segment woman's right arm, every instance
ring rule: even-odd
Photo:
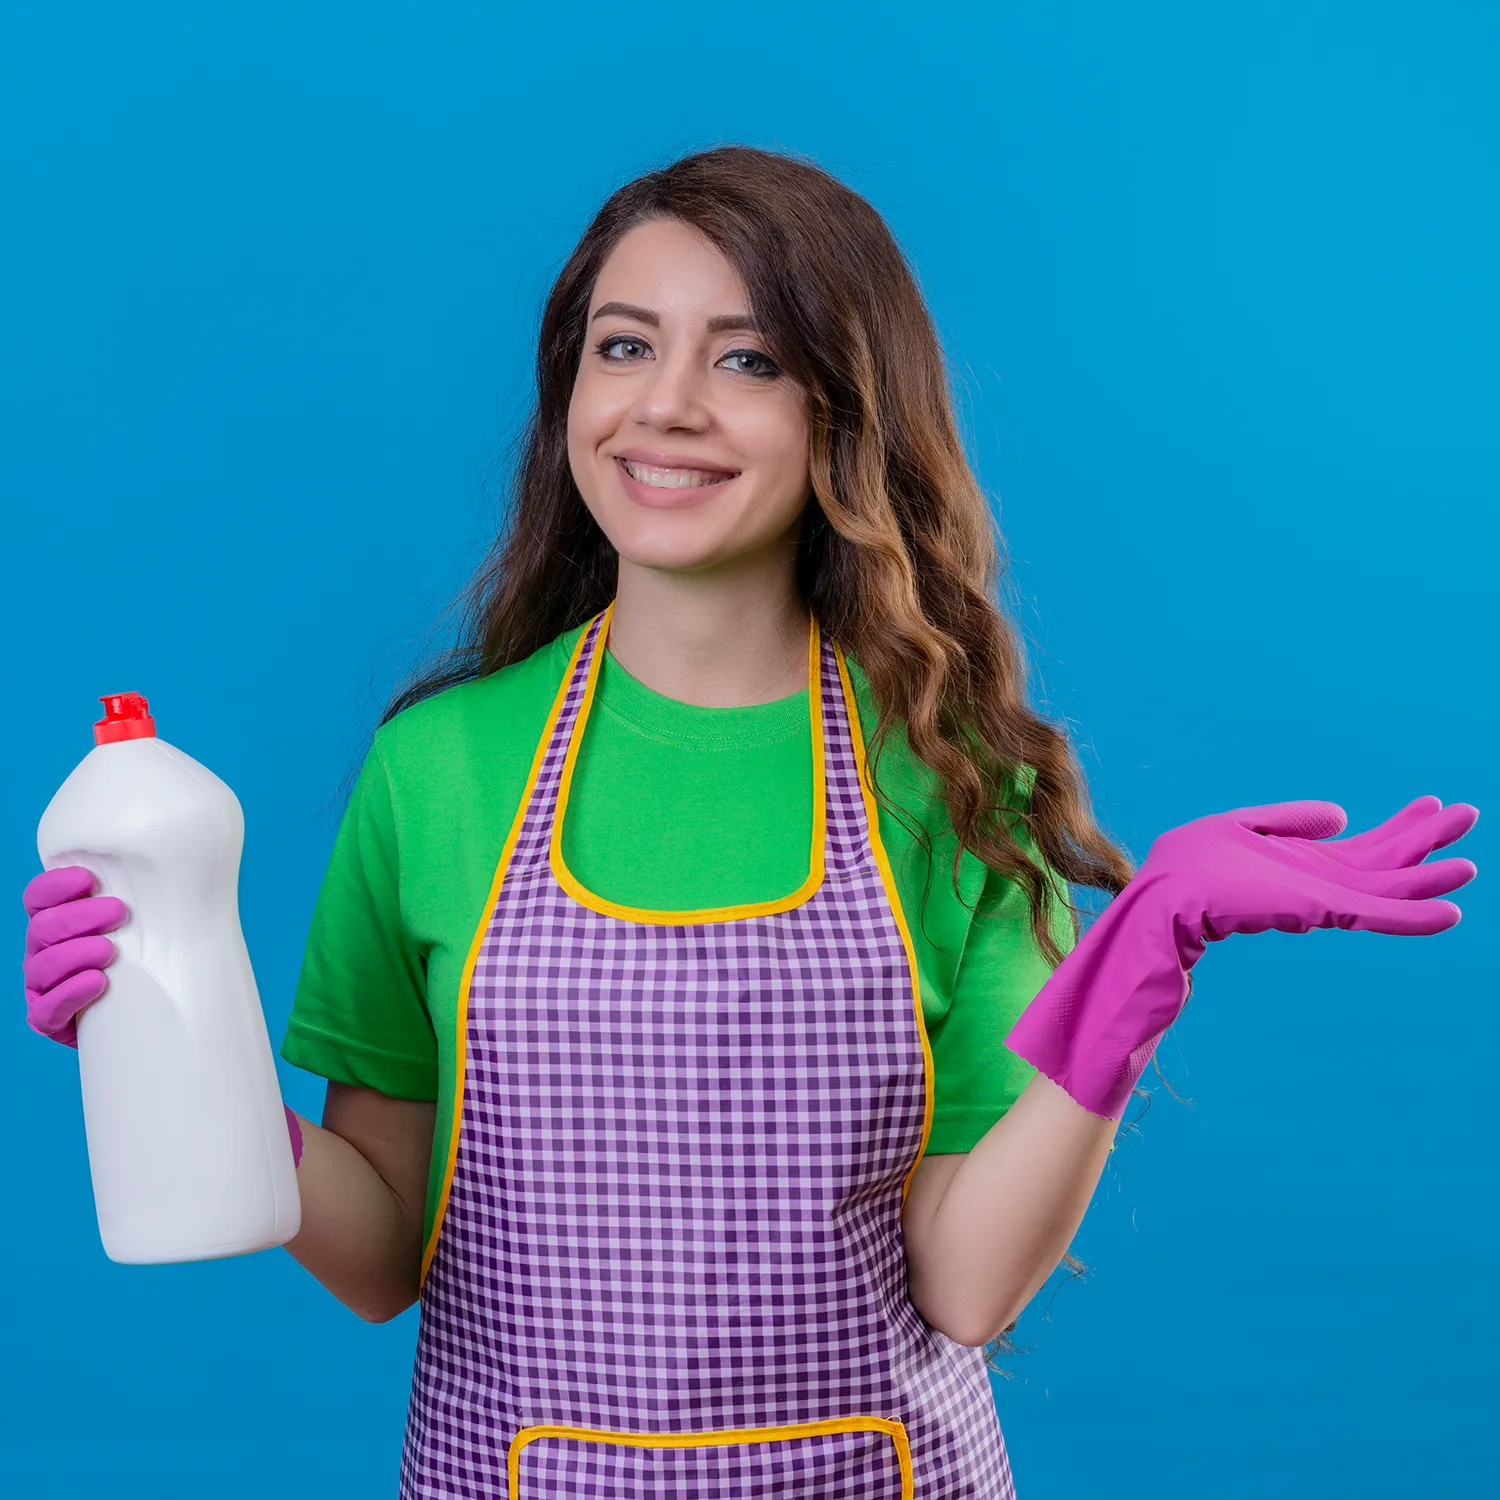
[[[300,1230],[285,1248],[340,1300],[368,1322],[388,1321],[413,1304],[419,1296],[426,1195],[437,1105],[387,1096],[373,1089],[329,1081],[321,1127],[297,1116],[303,1142],[297,1177],[302,1213]],[[105,970],[118,954],[107,934],[126,920],[126,907],[118,898],[92,895],[98,881],[87,868],[70,866],[44,872],[28,883],[22,897],[29,918],[24,964],[28,1025],[38,1033],[76,1049],[76,1014],[103,994],[108,984]]]
[[[321,1127],[298,1116],[304,1140],[297,1176],[302,1211],[301,1228],[284,1248],[339,1300],[368,1322],[390,1321],[414,1303],[419,1295],[425,1209],[436,1109],[435,1103],[392,1098],[376,1090],[329,1081]]]

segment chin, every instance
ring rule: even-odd
[[[621,560],[639,567],[666,570],[689,570],[705,568],[726,560],[737,550],[730,539],[722,535],[709,534],[709,529],[693,522],[707,518],[670,517],[654,518],[629,517],[621,524],[616,524],[621,518],[611,516],[603,529]]]
[[[724,550],[694,546],[633,544],[628,543],[623,546],[616,544],[615,549],[622,561],[638,568],[674,572],[693,572],[705,570],[728,560],[731,554]]]

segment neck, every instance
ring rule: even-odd
[[[798,596],[791,567],[781,567],[771,574],[765,566],[688,574],[638,567],[622,557],[607,649],[629,674],[657,694],[704,707],[747,707],[789,696],[807,687],[809,612]]]

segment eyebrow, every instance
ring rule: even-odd
[[[660,319],[655,312],[647,308],[620,301],[610,301],[600,306],[593,315],[591,321],[608,316],[620,316],[654,327],[660,327]],[[707,330],[711,333],[734,331],[759,332],[758,327],[753,318],[746,313],[711,316],[707,321]]]

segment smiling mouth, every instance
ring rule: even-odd
[[[682,489],[694,487],[705,487],[726,482],[736,477],[738,471],[731,472],[688,468],[651,466],[619,458],[615,459],[633,479],[640,483],[662,489]]]

